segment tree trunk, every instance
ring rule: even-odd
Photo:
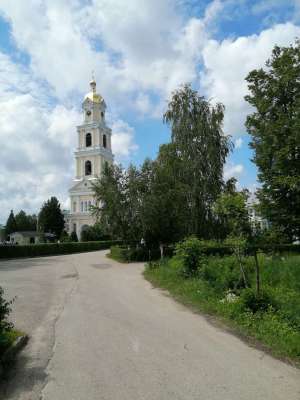
[[[256,293],[258,297],[260,294],[260,269],[257,254],[256,248],[254,251],[254,255],[256,270]]]
[[[164,247],[162,243],[160,243],[159,248],[160,246],[160,251],[161,259],[163,259],[164,255]]]
[[[248,288],[248,286],[245,273],[242,263],[241,257],[239,249],[237,249],[236,254],[237,254],[237,258],[239,263],[241,274],[246,288]]]

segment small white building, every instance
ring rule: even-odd
[[[18,232],[14,232],[9,235],[9,240],[11,244],[17,244],[22,245],[35,244],[39,242],[40,233],[36,231],[22,231]]]
[[[70,203],[71,211],[64,213],[66,223],[65,228],[70,235],[75,230],[79,239],[83,230],[88,226],[93,225],[95,221],[90,212],[90,207],[95,204],[93,193],[92,184],[101,176],[105,163],[113,164],[113,156],[111,146],[111,129],[106,126],[105,117],[106,105],[104,100],[101,95],[96,92],[96,83],[94,79],[90,82],[91,91],[86,95],[82,104],[83,116],[83,123],[77,127],[78,143],[78,147],[75,152],[75,157],[76,175],[73,181],[74,183],[69,191],[70,197]]]

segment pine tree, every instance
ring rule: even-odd
[[[64,227],[64,217],[61,210],[59,202],[56,197],[52,197],[47,201],[45,202],[40,211],[38,220],[39,230],[42,232],[55,234],[57,238],[59,238]]]
[[[6,235],[10,235],[12,233],[17,231],[17,225],[13,211],[12,209],[6,223],[5,232]]]

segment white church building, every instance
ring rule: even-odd
[[[104,100],[101,95],[96,92],[96,83],[94,79],[90,83],[90,92],[86,95],[82,104],[83,116],[83,123],[77,127],[78,142],[78,146],[75,152],[75,167],[76,175],[73,181],[73,186],[69,189],[70,201],[70,212],[65,213],[66,229],[70,235],[75,230],[79,239],[83,230],[88,226],[92,225],[96,222],[90,212],[90,207],[96,203],[93,194],[92,184],[101,176],[105,163],[113,164],[113,156],[111,146],[111,129],[106,126],[105,117],[106,105]]]

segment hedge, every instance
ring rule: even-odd
[[[114,259],[121,262],[144,262],[152,260],[157,260],[161,257],[159,248],[152,248],[150,249],[146,247],[136,246],[135,247],[129,246],[122,246],[116,245],[111,247],[110,256]],[[173,255],[174,249],[170,246],[164,246],[164,255],[169,257]]]
[[[139,246],[136,246],[132,245],[125,246],[115,245],[111,247],[110,257],[121,262],[132,262],[136,261],[145,262],[151,260],[158,260],[160,257],[160,252],[159,248],[154,248],[150,249],[150,254],[148,248]],[[268,245],[257,247],[255,246],[249,247],[245,250],[248,255],[252,255],[254,250],[266,253],[300,253],[300,245],[296,244],[285,244],[283,245]],[[221,245],[219,246],[202,246],[201,251],[204,255],[211,256],[224,256],[233,254],[233,247],[226,245]],[[174,246],[164,246],[164,255],[168,257],[172,257],[174,253]]]
[[[109,249],[112,245],[121,244],[121,241],[99,241],[97,242],[82,242],[60,243],[33,244],[31,245],[6,245],[0,246],[0,258],[5,259],[9,258],[30,257],[57,255],[69,254],[81,252],[86,252],[100,250],[105,249]]]

